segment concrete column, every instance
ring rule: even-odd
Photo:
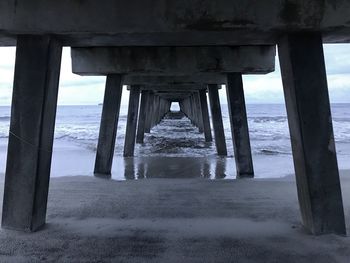
[[[195,96],[191,95],[190,100],[191,113],[191,117],[193,121],[193,125],[197,127],[198,127],[198,124],[196,118],[196,108],[195,104],[194,97]]]
[[[154,97],[153,107],[152,118],[152,123],[151,127],[153,128],[157,123],[158,110],[159,104],[159,100],[158,100],[159,98],[156,94]]]
[[[199,91],[199,96],[202,112],[203,128],[206,142],[211,142],[212,140],[212,136],[211,131],[209,114],[207,101],[206,90],[205,91],[204,89]]]
[[[101,120],[98,143],[97,148],[95,164],[94,173],[97,175],[111,175],[111,171],[112,165],[115,146],[120,108],[121,99],[122,93],[122,76],[118,74],[112,74],[108,75],[107,74],[103,106]]]
[[[196,120],[197,118],[199,132],[202,133],[204,132],[203,124],[202,111],[199,95],[199,93],[197,92],[195,93],[194,94],[194,99],[196,107]]]
[[[152,127],[152,118],[153,106],[154,96],[153,92],[149,92],[147,103],[148,107],[147,105],[146,119],[145,128],[145,133],[150,133],[150,131]]]
[[[141,101],[139,117],[137,133],[136,139],[136,143],[143,143],[144,141],[144,136],[146,123],[147,109],[148,103],[149,91],[143,90],[141,94]]]
[[[185,112],[183,101],[184,100],[180,101],[179,100],[179,104],[180,112],[181,112],[186,116],[187,116]]]
[[[192,124],[195,125],[194,114],[193,103],[192,94],[189,98],[188,103],[189,110],[189,114],[191,121]]]
[[[124,157],[132,157],[134,154],[135,142],[138,114],[139,107],[140,93],[140,86],[131,86],[130,91],[128,110],[127,122],[125,138],[124,151]]]
[[[210,105],[212,118],[214,131],[215,141],[218,155],[223,156],[227,156],[227,151],[225,137],[223,123],[220,103],[218,89],[218,85],[216,84],[210,84],[208,85],[209,95]]]
[[[299,201],[304,226],[313,234],[320,234],[333,233],[346,235],[342,198],[334,139],[324,59],[321,34],[315,33],[300,33],[287,35],[281,39],[278,46],[282,77],[292,146]]]
[[[242,178],[250,177],[254,177],[254,173],[251,150],[247,117],[246,110],[243,86],[242,75],[241,73],[229,73],[227,76],[227,84],[226,88],[228,104],[228,110],[230,118],[232,138],[233,140],[235,160],[236,162],[237,177]]]
[[[158,99],[158,106],[157,119],[157,124],[156,122],[157,126],[160,122],[162,118],[162,109],[163,101],[159,96]]]
[[[18,36],[13,91],[12,107],[5,182],[2,219],[2,227],[5,228],[26,231],[35,231],[45,224],[52,151],[56,111],[62,49],[62,45],[52,38],[47,36]]]

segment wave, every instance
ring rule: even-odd
[[[260,149],[259,151],[258,149],[258,154],[265,155],[287,155],[292,154],[284,151],[273,150],[267,149]]]
[[[270,117],[265,116],[261,117],[249,117],[248,120],[256,123],[270,123],[281,122],[285,122],[287,121],[287,117],[285,116],[276,116]]]
[[[7,121],[5,122],[10,121],[10,116],[0,116],[0,121]]]

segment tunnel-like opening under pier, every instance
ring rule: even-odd
[[[331,115],[326,71],[322,43],[350,42],[350,28],[349,19],[350,5],[348,1],[266,1],[262,3],[254,1],[218,1],[214,6],[209,0],[194,4],[187,1],[143,1],[139,8],[135,9],[135,1],[79,1],[30,1],[9,0],[0,2],[0,44],[17,48],[13,90],[12,108],[4,192],[2,227],[24,231],[36,231],[45,224],[61,60],[62,46],[70,46],[73,72],[79,75],[106,75],[105,92],[94,172],[100,175],[110,175],[117,132],[122,86],[127,84],[130,88],[126,133],[123,154],[126,158],[134,156],[135,143],[142,143],[145,135],[167,114],[173,101],[177,101],[182,111],[204,135],[207,142],[214,141],[218,156],[227,156],[218,88],[225,83],[238,178],[252,178],[254,174],[242,78],[246,74],[267,74],[275,70],[276,44],[278,49],[292,148],[300,210],[304,227],[313,234],[346,234],[346,229]],[[208,122],[209,108],[213,122]]]

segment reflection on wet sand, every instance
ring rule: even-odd
[[[124,178],[121,178],[121,174],[113,174],[111,178],[118,180],[126,179],[127,180],[131,180],[149,178],[196,178],[219,179],[235,179],[235,168],[233,159],[229,158],[206,158],[196,157],[192,158],[184,157],[140,157],[138,158],[123,158],[124,174]]]

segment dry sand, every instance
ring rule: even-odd
[[[187,179],[145,179],[129,181],[121,181],[107,180],[85,176],[51,178],[47,220],[48,224],[43,230],[31,234],[5,230],[0,230],[0,262],[183,262],[343,262],[350,262],[350,238],[333,235],[313,236],[306,233],[301,226],[295,184],[292,177],[281,179],[231,180],[209,180],[197,178]],[[350,226],[350,172],[342,172],[342,185],[347,225]]]

